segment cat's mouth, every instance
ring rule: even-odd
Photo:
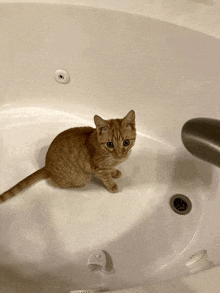
[[[122,161],[126,160],[130,155],[131,154],[131,150],[130,149],[127,153],[117,154],[119,153],[114,153],[113,155],[114,159]]]
[[[128,155],[129,154],[124,155],[126,154],[120,154],[122,155],[118,154],[114,157],[117,159],[121,161],[122,160],[123,160],[127,159]]]

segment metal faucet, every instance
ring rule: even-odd
[[[220,120],[207,118],[195,118],[186,122],[182,128],[181,136],[183,144],[190,153],[195,156],[216,166],[220,168]]]

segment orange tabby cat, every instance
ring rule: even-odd
[[[80,127],[72,128],[60,133],[52,142],[47,152],[45,166],[24,179],[7,191],[0,195],[0,202],[3,202],[11,198],[24,189],[39,180],[46,178],[50,178],[58,186],[62,188],[79,187],[85,186],[91,179],[94,174],[97,174],[109,191],[113,193],[118,192],[118,187],[112,178],[120,178],[121,172],[114,167],[127,159],[131,150],[134,145],[136,136],[135,123],[135,113],[132,109],[123,119],[115,119],[105,120],[95,114],[94,119],[96,129],[89,127]]]

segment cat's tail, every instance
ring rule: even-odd
[[[49,177],[45,167],[44,167],[33,173],[18,183],[13,187],[7,191],[1,194],[0,195],[0,203],[1,203],[13,197],[23,190],[24,189],[30,186],[36,182],[42,179],[47,178]]]

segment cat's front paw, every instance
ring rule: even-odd
[[[116,169],[114,170],[113,171],[111,174],[113,178],[120,178],[122,175],[121,171],[120,171]]]
[[[115,184],[112,186],[107,188],[108,191],[112,193],[117,193],[118,192],[118,188],[117,184]]]

